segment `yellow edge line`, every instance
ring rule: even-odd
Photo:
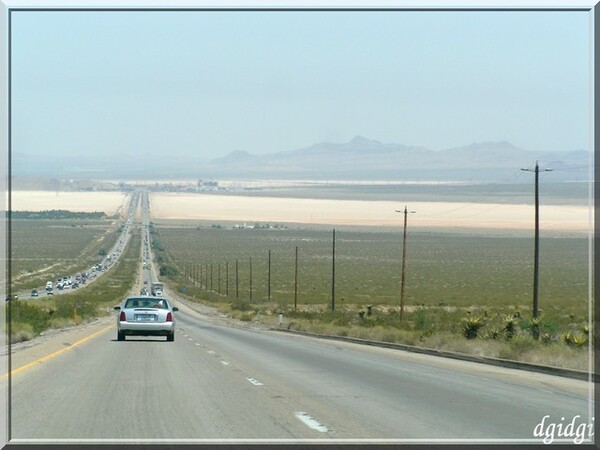
[[[11,371],[10,374],[11,377],[28,369],[34,366],[44,362],[57,356],[76,347],[114,327],[114,323],[76,342],[70,346],[54,352],[32,362]],[[5,373],[0,379],[0,381],[3,381],[9,377],[9,373]]]

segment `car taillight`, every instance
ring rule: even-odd
[[[121,311],[119,319],[121,321],[126,321],[126,315],[124,311]]]
[[[166,320],[167,322],[171,322],[173,321],[173,317],[171,312],[168,312],[167,315]]]

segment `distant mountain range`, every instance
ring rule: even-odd
[[[244,151],[236,151],[224,156],[207,162],[202,160],[202,152],[191,152],[187,155],[174,157],[167,154],[151,157],[143,157],[139,155],[121,156],[116,166],[112,157],[101,155],[88,155],[75,161],[51,155],[13,155],[13,176],[43,176],[61,179],[165,179],[188,178],[211,179],[297,179],[320,180],[375,180],[496,182],[513,180],[522,168],[532,168],[538,160],[542,168],[553,168],[552,181],[587,181],[589,177],[589,153],[584,150],[557,152],[528,151],[517,147],[506,141],[475,143],[466,146],[436,151],[425,148],[390,143],[386,144],[360,136],[345,143],[319,143],[306,148],[259,155],[254,155]]]
[[[582,150],[563,152],[536,152],[520,149],[508,142],[484,142],[440,151],[436,151],[421,147],[411,147],[398,144],[384,144],[378,141],[358,136],[346,143],[321,143],[302,149],[259,155],[254,155],[241,151],[237,151],[211,161],[206,168],[207,172],[222,175],[268,178],[329,179],[354,180],[358,179],[379,180],[413,180],[498,181],[517,173],[522,168],[533,168],[537,160],[542,167],[552,168],[556,173],[552,179],[579,181],[588,180],[589,153]]]

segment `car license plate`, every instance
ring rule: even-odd
[[[146,314],[139,314],[135,316],[135,320],[138,321],[146,322],[151,321],[155,321],[156,319],[156,315]]]

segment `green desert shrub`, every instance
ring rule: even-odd
[[[48,311],[37,306],[18,300],[12,300],[10,305],[7,305],[10,309],[11,316],[10,316],[12,327],[18,327],[18,324],[29,324],[33,333],[38,334],[49,326],[51,317]]]
[[[471,316],[464,318],[461,322],[461,330],[463,335],[468,339],[475,339],[477,336],[480,328],[484,326],[485,322],[483,318],[478,316]]]
[[[504,320],[503,321],[503,330],[507,339],[511,339],[515,336],[517,329],[517,321],[515,317],[513,316],[506,316]]]
[[[566,332],[561,335],[562,341],[569,346],[575,348],[581,348],[587,346],[588,342],[588,337],[582,334],[577,334],[570,332]]]

